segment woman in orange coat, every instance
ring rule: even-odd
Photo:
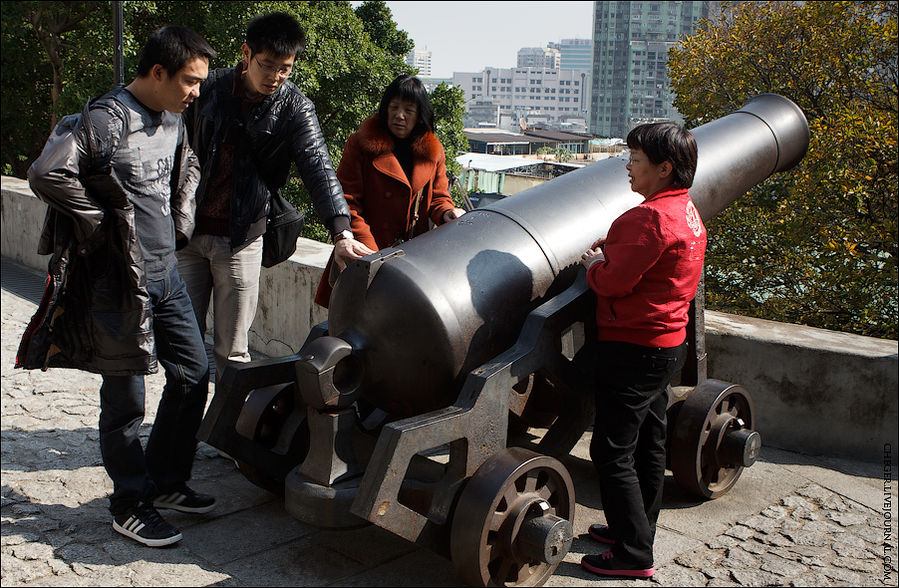
[[[443,147],[433,132],[433,110],[426,91],[419,78],[401,74],[385,90],[377,113],[364,121],[359,130],[351,135],[346,143],[337,173],[350,209],[352,234],[338,235],[334,239],[353,237],[365,245],[373,252],[428,231],[429,222],[439,225],[461,216],[464,211],[455,207],[449,192]],[[325,270],[316,293],[315,302],[327,308],[331,293],[329,279],[332,263],[339,263],[332,258]]]

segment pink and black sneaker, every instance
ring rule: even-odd
[[[588,532],[589,536],[595,540],[610,545],[615,543],[615,539],[613,538],[607,525],[599,524],[593,524],[589,527]]]
[[[589,571],[603,576],[637,578],[651,578],[655,571],[653,566],[644,567],[624,562],[614,556],[611,550],[598,555],[594,554],[589,554],[584,556],[581,561],[581,565]]]

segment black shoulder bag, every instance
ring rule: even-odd
[[[297,241],[304,226],[304,213],[296,208],[293,204],[281,195],[279,189],[271,193],[270,206],[267,218],[266,230],[263,236],[263,243],[262,266],[268,268],[287,260],[296,251]]]

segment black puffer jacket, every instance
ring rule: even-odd
[[[52,253],[45,296],[22,337],[15,366],[29,369],[53,367],[75,368],[106,375],[141,375],[157,372],[152,315],[141,248],[136,234],[134,209],[120,179],[109,162],[97,162],[92,156],[97,144],[84,121],[90,114],[87,105],[81,115],[69,116],[60,121],[41,154],[27,171],[31,187],[38,197],[49,205],[38,249],[39,254]],[[170,208],[178,246],[183,246],[192,234],[195,212],[194,192],[199,180],[199,163],[185,140],[177,149],[171,181]],[[92,103],[90,108],[105,108],[125,122],[128,117],[113,96],[124,89],[119,88]]]
[[[349,228],[349,211],[334,170],[312,102],[289,80],[284,82],[274,94],[251,106],[244,125],[241,100],[232,95],[235,68],[213,70],[201,87],[200,95],[184,113],[191,145],[201,163],[202,179],[196,194],[198,206],[204,200],[211,177],[216,168],[216,160],[222,134],[228,125],[243,133],[243,139],[237,142],[234,160],[230,226],[230,240],[232,248],[238,248],[261,233],[247,234],[251,225],[265,227],[259,221],[267,215],[270,195],[283,187],[288,179],[291,161],[295,162],[301,178],[312,199],[319,217],[333,233]]]

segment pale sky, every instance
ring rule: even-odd
[[[516,67],[518,49],[525,47],[545,47],[548,42],[558,42],[564,38],[577,38],[588,39],[592,37],[593,1],[386,1],[400,30],[405,30],[414,42],[417,50],[428,50],[432,52],[432,77],[450,78],[454,72],[476,72],[490,66],[508,68]],[[354,7],[362,2],[353,2]]]

